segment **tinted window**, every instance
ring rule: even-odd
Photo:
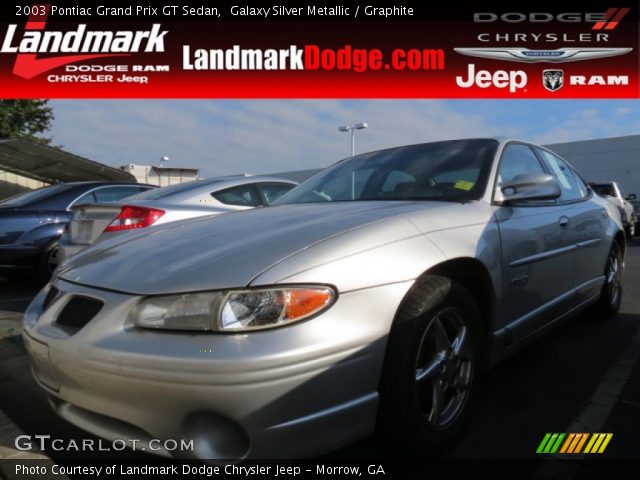
[[[77,205],[89,203],[95,203],[96,201],[96,197],[94,193],[95,192],[90,192],[83,195],[75,201],[74,200],[73,205]]]
[[[360,197],[363,189],[373,170],[365,168],[354,171],[347,175],[342,175],[329,179],[323,186],[322,191],[318,192],[313,192],[313,195],[319,195],[323,200],[328,201],[340,198],[349,200]]]
[[[133,187],[121,186],[119,187],[111,187],[101,188],[95,191],[94,193],[97,202],[115,202],[119,200],[133,195],[141,192],[140,187]],[[141,190],[146,191],[147,189]]]
[[[263,195],[267,205],[269,205],[279,198],[294,187],[294,185],[283,183],[261,183],[257,185],[261,191]]]
[[[539,149],[540,152],[551,173],[557,180],[560,186],[561,190],[560,202],[578,200],[587,196],[588,192],[584,184],[574,173],[570,166],[560,158],[553,154],[544,150]]]
[[[385,181],[381,189],[386,192],[390,192],[400,188],[402,183],[408,183],[413,184],[416,180],[414,177],[407,173],[402,171],[395,170],[390,172]]]
[[[248,184],[229,188],[218,192],[213,192],[212,196],[220,202],[228,205],[243,206],[258,206],[260,203],[252,185]]]
[[[74,186],[59,184],[30,191],[11,197],[0,202],[0,206],[15,207],[27,206],[33,203],[49,199],[61,193],[71,189]]]
[[[499,184],[509,182],[513,180],[519,175],[530,173],[545,173],[542,165],[529,146],[521,144],[509,144],[504,150],[500,164],[498,176],[498,180]]]
[[[283,196],[276,204],[332,201],[373,200],[416,200],[467,201],[481,198],[485,190],[488,175],[498,144],[494,139],[474,139],[439,142],[401,147],[363,154],[342,161],[326,169]]]

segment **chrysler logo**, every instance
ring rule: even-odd
[[[454,48],[455,51],[463,55],[492,59],[531,63],[542,62],[557,63],[579,61],[623,55],[632,52],[633,48],[562,48],[554,50],[535,50],[523,48],[496,48]]]

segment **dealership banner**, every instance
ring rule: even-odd
[[[0,9],[0,45],[1,97],[6,98],[509,98],[639,98],[639,83],[638,2],[523,3],[451,2],[444,6],[434,2],[320,2],[228,3],[205,0],[195,3],[165,2],[132,2],[106,5],[99,2],[54,3],[4,2]]]

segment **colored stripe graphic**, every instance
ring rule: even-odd
[[[584,453],[599,454],[603,453],[611,440],[613,435],[612,433],[595,433],[591,434],[587,433],[546,433],[536,451],[539,454],[577,454]],[[586,442],[586,447],[583,449]]]
[[[591,30],[612,30],[616,28],[621,20],[622,20],[631,9],[626,7],[624,8],[610,8],[606,11],[604,20],[596,22],[593,26]]]
[[[614,18],[606,25],[604,29],[607,30],[611,30],[615,28],[616,28],[621,19],[630,11],[630,8],[621,8]]]
[[[542,441],[539,445],[536,451],[537,454],[543,453],[544,448],[551,435],[550,433],[546,433]]]
[[[594,30],[600,30],[604,28],[607,23],[608,23],[618,10],[617,8],[610,8],[606,11],[605,15],[605,19],[594,24],[595,25],[591,28]]]

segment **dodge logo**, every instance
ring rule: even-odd
[[[564,74],[563,70],[548,70],[543,70],[543,82],[544,88],[552,92],[554,92],[562,88],[564,82],[563,78]]]

